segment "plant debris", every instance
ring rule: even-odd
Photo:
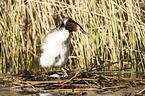
[[[63,73],[59,71],[40,72],[36,73],[31,73],[25,70],[25,71],[22,72],[16,75],[19,79],[18,80],[8,79],[3,79],[3,82],[0,83],[3,84],[6,82],[12,82],[12,85],[14,85],[8,88],[11,89],[15,89],[19,88],[25,92],[29,93],[45,92],[58,92],[65,95],[70,94],[78,95],[83,94],[87,94],[88,91],[93,91],[97,93],[98,94],[103,94],[112,93],[129,87],[133,87],[137,85],[138,84],[145,84],[145,80],[144,79],[132,78],[127,78],[104,76],[103,74],[99,74],[95,72],[88,72],[85,70],[83,70],[75,72],[71,71],[72,72],[66,72],[68,73],[68,77],[63,76]],[[144,94],[144,89],[141,91],[135,94]],[[52,77],[53,74],[57,74],[60,76],[58,77]],[[124,82],[124,84],[122,84],[119,82]],[[128,94],[133,94],[131,93],[125,93]],[[4,87],[3,89],[5,89]]]

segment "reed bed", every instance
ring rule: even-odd
[[[77,21],[92,37],[88,37],[80,33],[72,33],[72,46],[67,66],[71,69],[79,68],[80,69],[93,69],[101,71],[104,70],[119,70],[126,69],[133,72],[140,72],[144,73],[145,67],[145,19],[145,4],[144,0],[89,0],[76,0],[78,1],[70,0],[10,0],[1,0],[0,3],[1,7],[0,8],[0,56],[1,54],[0,63],[0,73],[8,73],[6,72],[17,73],[23,69],[31,70],[38,65],[39,51],[40,44],[42,43],[45,36],[50,30],[60,25],[62,17],[70,17]]]

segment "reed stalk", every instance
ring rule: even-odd
[[[0,3],[0,36],[0,61],[1,65],[0,72],[3,73],[11,72],[12,73],[17,73],[20,71],[25,69],[32,70],[33,66],[38,64],[37,60],[39,56],[39,48],[46,34],[52,29],[60,25],[62,18],[67,16],[72,18],[80,24],[92,37],[88,37],[80,33],[72,33],[72,49],[70,55],[69,61],[71,61],[69,65],[72,69],[77,67],[82,68],[88,68],[95,67],[102,70],[120,70],[126,66],[130,68],[135,72],[144,72],[145,68],[145,39],[145,5],[144,0],[137,1],[131,0],[95,0],[79,0],[75,1],[71,0],[27,0],[1,0]],[[112,64],[112,66],[108,66],[108,64]],[[119,62],[114,64],[113,64],[114,62]]]

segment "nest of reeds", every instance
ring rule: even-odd
[[[78,95],[87,94],[88,91],[94,91],[94,92],[102,94],[103,93],[112,93],[120,90],[121,89],[133,86],[135,86],[138,84],[144,83],[145,85],[145,81],[142,81],[142,79],[137,79],[125,78],[116,77],[104,76],[101,72],[101,74],[96,73],[96,71],[93,71],[89,72],[85,70],[81,70],[76,72],[74,71],[68,71],[68,77],[65,77],[61,71],[55,71],[43,72],[33,73],[33,74],[25,70],[22,73],[18,74],[19,78],[21,78],[21,80],[23,80],[18,82],[23,84],[23,90],[27,89],[26,88],[26,86],[28,86],[32,87],[33,91],[38,92],[56,92],[56,91],[62,94],[68,95],[69,94],[76,94]],[[124,84],[118,84],[121,82],[127,82]],[[60,76],[58,77],[54,77],[56,74]],[[17,85],[16,82],[15,84]],[[130,94],[129,92],[128,94]]]

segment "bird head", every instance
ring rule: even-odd
[[[72,31],[80,32],[86,35],[91,36],[89,34],[85,32],[83,28],[76,22],[70,18],[68,17],[64,17],[66,18],[63,18],[62,22],[61,27],[65,27],[66,30],[69,30],[69,32],[74,32]]]

